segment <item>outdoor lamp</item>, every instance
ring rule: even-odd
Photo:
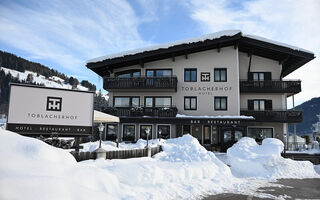
[[[101,122],[100,125],[98,127],[100,133],[99,136],[100,140],[99,144],[99,148],[101,148],[101,146],[102,134],[104,130],[104,126]]]

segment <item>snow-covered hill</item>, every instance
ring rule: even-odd
[[[21,72],[14,70],[2,67],[0,67],[0,70],[3,70],[5,73],[6,74],[10,73],[12,76],[17,78],[21,81],[26,81],[27,78],[29,74],[32,74],[33,78],[33,82],[37,83],[38,84],[42,84],[47,87],[61,88],[68,89],[72,89],[72,85],[69,84],[64,82],[64,80],[59,77],[55,76],[49,77],[48,80],[45,76],[41,75],[38,76],[37,73],[29,71]],[[88,91],[88,88],[85,87],[80,85],[77,85],[76,89],[86,91]]]

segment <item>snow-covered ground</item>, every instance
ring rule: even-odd
[[[69,84],[65,84],[63,79],[60,78],[55,76],[49,77],[49,79],[42,75],[37,76],[37,73],[30,71],[20,72],[15,70],[2,67],[0,67],[0,70],[2,70],[7,74],[9,73],[14,77],[18,78],[20,81],[28,79],[27,78],[28,74],[32,74],[33,78],[33,82],[37,83],[38,84],[43,84],[47,87],[61,88],[68,89],[72,89],[72,86]],[[77,85],[77,89],[79,90],[88,91],[88,88],[84,87],[80,85]]]
[[[194,199],[205,195],[229,192],[254,195],[258,187],[270,185],[268,177],[264,179],[254,178],[239,178],[234,176],[233,169],[236,165],[231,165],[231,169],[217,158],[213,153],[205,150],[196,139],[189,135],[178,138],[159,141],[163,148],[163,152],[157,154],[152,158],[139,158],[120,160],[90,160],[77,163],[73,157],[67,151],[50,146],[39,140],[18,135],[18,134],[0,129],[0,199],[102,199]],[[261,155],[256,151],[249,153],[252,143],[242,142],[242,146],[250,143],[245,155],[233,154],[233,157],[252,155],[244,158],[243,165],[246,160],[250,165],[254,160],[254,154],[259,162]],[[309,168],[309,164],[299,165],[295,160],[290,163],[295,166],[295,170],[303,171],[313,177],[318,177],[314,170]],[[123,143],[123,148],[136,148],[140,145],[145,147],[145,141],[141,140],[137,145],[127,146]],[[269,158],[278,153],[272,149],[267,148],[266,154],[273,153],[264,158]],[[267,142],[267,146],[279,148],[276,142]],[[277,164],[287,164],[284,162],[273,162],[275,168]],[[287,167],[279,167],[278,170],[287,170]],[[299,178],[301,173],[291,175]],[[157,145],[158,141],[154,140],[152,145]]]

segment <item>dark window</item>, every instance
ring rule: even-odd
[[[148,139],[152,139],[152,125],[140,125],[140,138],[146,140],[147,140],[147,131],[149,128],[149,132]]]
[[[172,97],[145,97],[145,106],[148,107],[171,107],[172,105]]]
[[[136,107],[140,106],[140,97],[114,97],[114,107]]]
[[[255,100],[248,100],[248,110],[264,111],[265,110],[272,110],[272,100],[257,99]]]
[[[271,72],[249,72],[248,75],[248,80],[255,81],[270,81],[272,79],[271,76]]]
[[[214,97],[214,110],[227,110],[227,97]]]
[[[257,142],[261,142],[263,139],[268,138],[272,138],[273,136],[273,129],[271,128],[248,128],[247,136],[250,137],[254,138]]]
[[[111,124],[107,124],[106,131],[106,140],[116,140],[117,136],[117,125]]]
[[[184,110],[197,110],[197,97],[184,97]]]
[[[135,125],[123,125],[123,140],[126,141],[135,141]]]
[[[169,139],[170,137],[170,125],[158,125],[158,134],[157,132],[158,136],[157,136],[158,138]]]
[[[183,125],[183,134],[190,134],[191,136],[191,125]]]
[[[140,77],[141,73],[140,70],[128,70],[124,71],[115,73],[115,76],[118,77]]]
[[[192,68],[187,68],[185,69],[184,70],[184,81],[187,82],[197,82],[197,69],[194,68],[190,69]]]
[[[147,77],[165,77],[172,76],[172,69],[149,69],[145,71],[147,72],[146,73]]]
[[[217,82],[227,82],[227,69],[225,68],[215,68],[214,71],[214,81]]]

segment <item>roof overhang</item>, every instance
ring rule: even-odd
[[[282,70],[281,77],[284,77],[311,60],[315,58],[314,53],[304,50],[291,48],[287,45],[281,45],[281,43],[269,42],[269,41],[244,35],[240,32],[230,36],[223,36],[213,39],[208,39],[201,41],[174,45],[167,48],[162,48],[140,52],[133,54],[110,58],[95,62],[88,62],[86,66],[93,71],[102,77],[113,71],[113,69],[124,67],[126,66],[139,65],[143,66],[144,63],[146,63],[164,59],[173,58],[179,56],[187,56],[189,54],[195,53],[212,49],[218,49],[229,46],[233,46],[235,48],[239,48],[239,51],[242,52],[267,58],[278,61],[282,66]]]

